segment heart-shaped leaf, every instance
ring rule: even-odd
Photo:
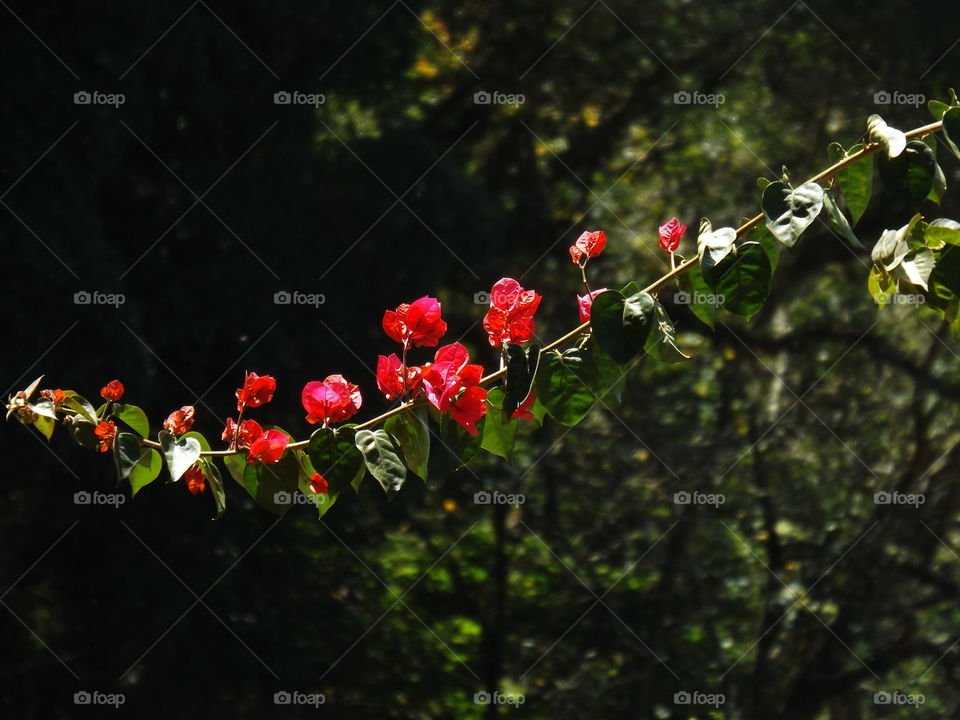
[[[679,349],[676,340],[676,335],[674,327],[666,311],[658,301],[655,307],[655,314],[656,324],[649,336],[644,350],[651,356],[662,362],[669,363],[679,362],[690,358]]]
[[[347,487],[352,487],[357,493],[366,472],[363,457],[356,445],[354,431],[351,426],[341,426],[335,430],[331,428],[319,428],[310,438],[307,450],[308,456],[315,470],[328,481],[332,494],[337,495]]]
[[[428,463],[430,452],[430,435],[425,411],[421,408],[416,410],[409,410],[390,417],[384,424],[384,429],[395,438],[403,452],[403,456],[409,469],[424,480],[428,480]]]
[[[878,161],[878,172],[886,187],[896,193],[907,196],[911,203],[917,205],[927,198],[935,187],[938,167],[934,150],[921,140],[910,140],[902,154],[893,159],[881,157]]]
[[[885,151],[888,158],[894,158],[900,155],[905,148],[907,140],[905,134],[901,131],[891,127],[876,113],[868,117],[867,125],[869,141],[880,144]]]
[[[118,472],[118,482],[126,479],[147,453],[149,449],[141,445],[140,438],[131,433],[121,432],[116,435],[113,447],[115,464]]]
[[[780,180],[767,186],[762,195],[761,204],[766,220],[766,224],[771,233],[787,247],[793,247],[803,232],[815,219],[823,207],[823,188],[817,183],[809,182],[793,188]]]
[[[652,326],[652,319],[654,308],[653,298],[647,293],[639,292],[626,298],[617,291],[606,291],[596,296],[591,307],[591,322],[595,339],[601,350],[619,363],[625,363],[642,351]]]
[[[144,438],[149,436],[149,423],[145,413],[142,409],[134,405],[126,404],[117,404],[112,407],[111,411],[117,418],[125,423],[139,435]]]
[[[697,240],[700,263],[705,273],[716,266],[733,250],[737,236],[735,228],[724,227],[713,230],[709,230],[699,235]]]
[[[927,283],[935,264],[935,257],[933,251],[928,248],[921,248],[905,256],[900,266],[910,283],[926,290],[928,289]]]
[[[505,397],[502,406],[503,412],[509,417],[522,404],[529,394],[532,388],[540,358],[540,348],[536,345],[532,345],[525,350],[519,345],[511,344],[506,347],[508,358]]]
[[[152,448],[146,448],[147,452],[141,456],[140,461],[131,469],[128,478],[134,498],[141,489],[155,480],[159,475],[162,469],[163,463],[161,455],[158,451]]]
[[[380,483],[388,497],[392,499],[402,486],[406,478],[406,468],[400,456],[400,449],[396,441],[387,431],[381,428],[374,430],[358,430],[355,437],[356,445],[362,455],[367,468],[370,472]]]
[[[201,445],[197,439],[185,436],[178,441],[174,435],[167,430],[160,430],[159,439],[162,451],[166,460],[172,481],[175,482],[179,480],[187,469],[195,463],[201,456]]]

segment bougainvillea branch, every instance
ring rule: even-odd
[[[634,282],[621,290],[591,289],[586,273],[589,261],[603,254],[608,238],[602,230],[585,231],[568,249],[586,294],[576,298],[582,324],[543,347],[534,346],[536,313],[542,296],[507,277],[493,285],[483,325],[500,367],[486,376],[461,343],[438,346],[447,329],[438,299],[427,296],[385,312],[381,323],[386,336],[400,345],[400,354],[380,355],[376,365],[377,387],[398,406],[359,424],[348,423],[364,402],[360,388],[339,374],[307,383],[300,394],[307,422],[319,426],[308,439],[296,441],[283,429],[263,425],[250,414],[272,401],[278,383],[274,377],[248,372],[236,392],[237,416],[226,419],[222,437],[228,448],[212,450],[204,436],[192,430],[196,409],[187,405],[169,414],[155,440],[150,439],[147,415],[137,406],[121,403],[126,388],[116,379],[100,390],[104,403],[98,409],[72,390],[44,389],[34,401],[41,378],[7,400],[7,416],[33,426],[49,440],[60,421],[80,446],[113,453],[119,479],[128,480],[134,495],[158,477],[165,463],[172,483],[183,479],[190,493],[200,494],[210,487],[220,515],[225,509],[225,493],[215,458],[222,459],[230,475],[264,508],[283,514],[297,490],[313,500],[322,517],[347,485],[356,489],[369,472],[391,497],[403,484],[409,471],[427,479],[431,422],[438,423],[443,440],[466,464],[479,448],[509,458],[518,423],[548,416],[567,426],[579,423],[600,397],[617,401],[629,361],[644,353],[666,363],[685,359],[658,293],[673,280],[679,282],[692,314],[712,328],[718,308],[749,319],[763,306],[782,248],[791,248],[820,215],[838,236],[863,249],[853,230],[869,202],[873,164],[863,162],[875,155],[886,188],[904,194],[915,207],[928,200],[938,203],[947,186],[929,135],[942,131],[947,147],[960,158],[960,104],[951,92],[952,103],[930,103],[937,121],[903,133],[871,115],[863,141],[847,150],[835,143],[830,148],[834,164],[797,186],[785,171],[777,181],[762,180],[761,213],[737,227],[714,228],[708,219],[700,220],[696,255],[685,260],[676,254],[687,227],[676,217],[658,227],[659,244],[668,255],[669,271],[642,289]],[[942,217],[926,222],[919,212],[902,228],[885,231],[874,245],[868,290],[881,308],[902,291],[922,294],[925,304],[960,332],[960,223]],[[432,361],[412,366],[408,352],[414,348],[437,348]]]

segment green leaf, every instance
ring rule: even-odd
[[[940,249],[947,244],[960,246],[960,223],[951,219],[943,218],[939,218],[934,220],[926,226],[924,233],[925,244],[932,249]]]
[[[886,157],[891,158],[897,158],[903,151],[906,144],[906,135],[901,131],[891,127],[877,114],[873,114],[868,117],[867,124],[868,136],[871,142],[879,143],[886,153]]]
[[[885,270],[881,267],[874,265],[871,270],[868,280],[868,290],[870,294],[879,308],[883,308],[891,299],[896,292],[896,283],[894,278]]]
[[[194,431],[186,433],[181,437],[188,438],[193,438],[197,440],[203,452],[208,452],[211,450],[211,446],[205,437],[201,433]]]
[[[678,362],[690,358],[679,349],[676,340],[674,326],[662,305],[657,301],[655,308],[656,325],[648,338],[645,348],[646,353],[661,362],[670,363]]]
[[[52,401],[44,399],[37,402],[28,404],[28,406],[34,413],[55,421],[57,417],[55,408]]]
[[[776,238],[787,247],[793,247],[803,232],[815,219],[823,207],[823,189],[819,184],[812,182],[805,183],[793,189],[781,180],[768,185],[762,195],[761,206],[766,219],[766,225]]]
[[[179,440],[170,432],[165,429],[160,431],[158,436],[163,454],[166,460],[172,481],[175,482],[179,480],[187,469],[191,466],[200,458],[201,450],[200,444],[196,438],[184,437]]]
[[[927,104],[928,109],[935,120],[941,120],[943,116],[950,108],[949,104],[936,100],[930,100]]]
[[[70,436],[79,446],[90,449],[97,448],[99,444],[99,440],[94,433],[95,424],[78,419],[80,416],[76,416],[68,425]]]
[[[320,428],[311,435],[307,448],[307,455],[315,470],[328,481],[331,493],[337,495],[348,487],[352,487],[357,493],[366,471],[363,457],[356,445],[354,430],[348,426],[341,426],[335,430],[331,428]]]
[[[230,475],[239,485],[244,486],[243,476],[246,465],[246,456],[243,454],[235,454],[233,455],[227,455],[223,456],[223,462]]]
[[[729,227],[723,227],[718,229],[700,233],[697,242],[701,268],[706,272],[720,263],[733,250],[737,236],[736,229]]]
[[[942,117],[943,127],[943,137],[948,147],[957,158],[960,158],[960,107],[953,107],[946,111]]]
[[[511,457],[516,437],[519,421],[504,412],[505,392],[499,388],[492,388],[487,395],[488,411],[485,417],[481,446],[484,449],[509,461]]]
[[[908,254],[903,260],[900,266],[908,281],[912,284],[927,290],[928,286],[927,282],[933,270],[935,262],[935,257],[933,251],[928,248],[921,248]]]
[[[726,309],[749,320],[761,309],[769,294],[771,283],[772,269],[768,254],[759,242],[749,241],[742,244],[738,249],[737,256],[729,258],[717,268],[719,276],[713,288],[718,302]]]
[[[865,248],[854,233],[852,228],[846,217],[831,196],[831,192],[825,192],[823,198],[823,204],[827,217],[829,226],[838,235],[846,239],[853,247],[866,250]]]
[[[901,263],[911,249],[908,240],[914,228],[921,220],[921,215],[916,213],[906,225],[896,230],[884,230],[871,252],[871,258],[875,264],[881,266],[887,271],[891,271]]]
[[[140,438],[131,433],[119,432],[115,439],[113,449],[114,458],[118,474],[118,482],[127,478],[135,467],[147,453],[148,448],[141,445]]]
[[[146,448],[147,451],[129,473],[128,480],[130,484],[132,493],[134,498],[141,489],[155,480],[159,475],[162,469],[163,465],[161,454],[156,450],[152,448]]]
[[[934,151],[921,140],[910,140],[905,149],[898,157],[891,159],[880,157],[878,163],[879,174],[887,188],[893,192],[907,196],[915,206],[927,198],[934,186],[937,165]]]
[[[298,481],[302,471],[293,451],[288,451],[283,454],[278,462],[267,464],[262,463],[246,464],[243,471],[242,484],[250,496],[263,508],[277,515],[284,515],[292,506],[292,498],[298,487]]]
[[[486,415],[477,423],[478,435],[473,435],[468,432],[448,414],[442,414],[439,421],[440,439],[445,448],[451,453],[457,457],[458,461],[457,469],[466,465],[476,456],[481,446],[487,420]]]
[[[428,463],[430,451],[430,435],[426,413],[423,408],[402,412],[389,418],[384,424],[384,429],[397,440],[400,446],[406,463],[410,470],[424,480],[428,480]]]
[[[66,408],[70,409],[76,412],[87,422],[96,425],[98,422],[96,413],[92,405],[82,397],[70,391],[65,391],[66,396],[62,404]]]
[[[50,442],[56,426],[56,420],[41,414],[37,414],[33,421],[34,427]]]
[[[149,437],[149,422],[143,410],[135,405],[125,404],[116,404],[112,406],[112,414],[118,419],[125,423],[139,435],[144,438]]]
[[[595,361],[583,351],[576,347],[563,352],[551,351],[542,358],[536,382],[538,397],[552,417],[563,425],[572,426],[580,422],[590,410],[598,396],[599,387],[599,372]]]
[[[626,373],[621,365],[600,349],[595,340],[591,339],[585,349],[592,361],[596,365],[598,378],[598,395],[604,400],[608,399],[616,406],[620,405],[624,388],[626,383]]]
[[[225,491],[222,478],[219,469],[210,457],[205,457],[200,460],[200,465],[210,487],[215,503],[216,511],[215,518],[219,518],[224,514],[226,507]]]
[[[714,302],[716,298],[712,288],[707,282],[700,265],[696,264],[680,277],[682,291],[674,294],[674,303],[681,305],[688,305],[694,315],[712,330],[715,326],[715,321],[718,304]]]
[[[862,157],[839,172],[836,177],[837,183],[851,215],[854,226],[860,220],[869,204],[872,192],[873,168],[873,157],[868,155]],[[857,144],[844,153],[844,157],[848,157],[862,150],[864,146]]]
[[[507,347],[508,358],[506,380],[506,390],[502,409],[507,415],[511,415],[523,402],[529,394],[532,388],[540,358],[540,346],[532,345],[525,351],[521,346],[512,344]]]
[[[939,255],[929,281],[929,290],[926,295],[927,304],[943,312],[952,306],[955,308],[960,297],[960,248],[948,244]]]
[[[381,428],[374,430],[361,430],[356,432],[355,442],[362,455],[367,468],[370,472],[380,483],[388,497],[392,499],[402,486],[406,478],[406,468],[400,457],[400,450],[396,441],[387,431]]]
[[[625,298],[621,293],[614,291],[607,291],[596,296],[591,307],[591,319],[594,337],[602,350],[619,363],[625,363],[642,350],[651,329],[654,306],[653,298],[649,294],[640,292]]]

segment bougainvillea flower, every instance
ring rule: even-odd
[[[313,473],[309,480],[310,484],[310,488],[313,493],[320,494],[328,494],[328,483],[324,477],[318,473]]]
[[[117,432],[115,423],[112,421],[105,421],[99,423],[94,430],[95,435],[99,441],[99,452],[108,452],[113,446],[114,440]]]
[[[276,379],[268,375],[260,376],[255,373],[247,372],[243,386],[235,392],[238,400],[237,409],[241,410],[245,407],[258,407],[271,401],[276,389]]]
[[[536,399],[536,395],[534,392],[530,392],[527,397],[512,414],[511,417],[526,420],[534,420],[535,417],[530,410]]]
[[[118,401],[124,393],[124,386],[119,380],[115,379],[110,382],[99,391],[102,398],[110,402]]]
[[[586,231],[576,240],[575,244],[569,247],[569,251],[573,262],[579,265],[584,258],[598,257],[606,247],[606,236],[604,231]]]
[[[204,491],[206,487],[206,480],[203,471],[197,463],[193,463],[184,473],[183,478],[186,482],[187,489],[194,495],[198,495]]]
[[[422,368],[415,366],[406,368],[407,377],[405,386],[402,376],[403,365],[401,360],[395,353],[388,356],[379,355],[376,372],[378,386],[388,400],[392,401],[404,395],[406,390],[410,390],[415,396],[421,388],[422,375]]]
[[[46,389],[40,391],[40,395],[45,399],[50,400],[54,406],[58,406],[63,402],[66,397],[62,389]]]
[[[586,295],[577,297],[579,310],[579,315],[581,323],[584,323],[589,321],[591,317],[591,311],[592,303],[596,296],[603,292],[607,292],[607,288],[604,288],[595,290]]]
[[[390,338],[406,346],[413,345],[419,347],[435,347],[446,331],[447,325],[441,317],[441,304],[437,299],[426,296],[410,304],[402,304],[394,311],[385,311],[382,323],[383,329]]]
[[[486,331],[491,346],[496,347],[509,343],[521,344],[530,340],[535,332],[534,316],[542,297],[533,290],[525,290],[515,279],[503,278],[494,285],[490,294],[491,306],[483,320],[483,326]]]
[[[659,240],[661,247],[669,253],[675,252],[679,245],[680,240],[687,228],[675,216],[667,223],[659,227]]]
[[[247,464],[268,463],[275,463],[279,461],[290,439],[286,434],[274,429],[267,431],[251,443],[247,459]]]
[[[175,435],[181,435],[189,431],[194,421],[195,410],[194,406],[184,406],[169,415],[163,423],[163,427]]]
[[[476,424],[487,411],[486,400],[487,390],[477,386],[483,374],[482,366],[469,364],[469,354],[465,347],[458,342],[438,349],[433,363],[422,368],[422,382],[426,397],[440,412],[449,412],[452,418],[473,436],[478,434]]]
[[[237,426],[235,422],[232,418],[227,418],[225,429],[222,435],[222,440],[229,442],[230,449],[241,448],[248,448],[257,438],[261,437],[264,433],[260,424],[255,421],[250,419],[242,421],[239,427],[239,434],[237,431]]]
[[[306,384],[303,389],[301,397],[302,404],[307,413],[306,419],[310,424],[322,423],[326,425],[332,423],[344,422],[355,414],[361,406],[362,402],[361,394],[357,385],[350,383],[341,375],[330,375],[323,381],[313,381]]]

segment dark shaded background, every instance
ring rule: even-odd
[[[671,309],[693,360],[681,366],[639,365],[617,414],[598,411],[569,435],[555,423],[528,434],[513,465],[487,459],[458,472],[438,451],[429,486],[412,480],[391,505],[369,477],[358,498],[342,498],[321,523],[302,507],[277,522],[228,480],[228,514],[214,523],[210,498],[156,482],[118,510],[74,505],[75,490],[114,488],[112,463],[56,435],[51,445],[14,423],[3,427],[0,717],[76,718],[75,691],[124,692],[126,704],[96,716],[425,718],[444,717],[709,717],[707,708],[674,705],[675,691],[723,692],[727,701],[711,718],[954,717],[958,712],[958,586],[956,346],[927,311],[896,307],[879,316],[865,288],[869,261],[819,226],[780,265],[770,305],[748,326],[727,317],[710,336],[680,307]],[[338,371],[363,386],[365,418],[386,407],[371,376],[377,354],[394,351],[378,327],[383,310],[427,293],[440,296],[451,331],[491,364],[473,295],[509,275],[544,293],[538,332],[547,340],[575,324],[577,277],[564,248],[585,228],[605,228],[610,250],[591,267],[595,286],[653,279],[665,269],[655,226],[675,214],[693,228],[702,214],[729,226],[758,210],[757,176],[775,177],[784,163],[798,179],[824,166],[827,142],[855,143],[872,111],[904,129],[929,122],[925,107],[877,106],[873,93],[885,90],[943,98],[956,80],[960,11],[956,3],[567,2],[223,3],[94,3],[76,7],[9,1],[1,4],[0,239],[6,290],[0,375],[11,393],[39,375],[90,396],[116,376],[156,423],[180,404],[198,404],[198,430],[217,437],[245,368],[278,377],[278,396],[259,416],[305,435],[297,394],[304,383]],[[878,189],[858,232],[867,244],[910,215]],[[920,509],[874,506],[873,492],[894,487],[927,493]],[[475,506],[471,496],[481,488],[523,492],[528,502],[514,509]],[[698,489],[726,495],[722,508],[677,506],[673,492]],[[875,691],[923,692],[921,709],[874,705]],[[475,705],[474,692],[497,689],[526,697],[521,708]],[[324,693],[323,708],[276,707],[274,692]],[[273,104],[280,90],[325,93],[322,109]],[[274,305],[279,290],[324,293],[320,308]],[[74,105],[79,90],[125,94],[120,108]],[[121,308],[75,305],[80,290],[125,294]],[[524,94],[518,108],[474,104],[478,90]],[[720,107],[675,104],[679,91],[724,94]],[[957,164],[940,151],[949,184],[958,181]],[[956,194],[949,193],[941,214],[957,218]]]

